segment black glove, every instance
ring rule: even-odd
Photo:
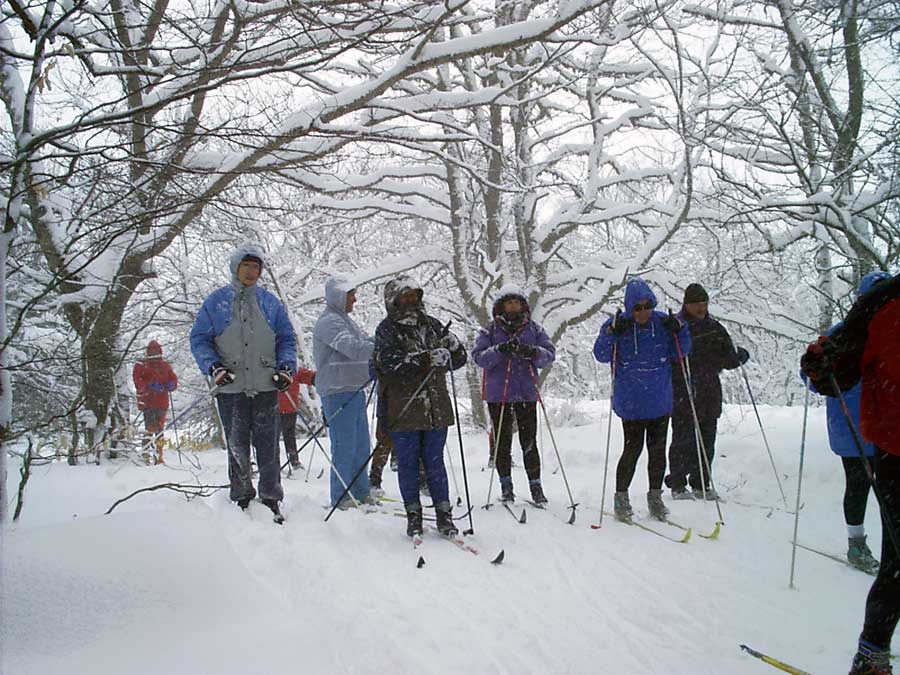
[[[233,372],[223,366],[220,362],[215,362],[210,368],[209,373],[213,380],[215,386],[222,386],[230,384],[235,381],[235,376]]]
[[[683,326],[682,322],[670,311],[668,315],[662,317],[661,321],[665,329],[672,333],[678,333]]]
[[[633,321],[630,317],[625,316],[620,310],[618,310],[613,321],[608,328],[610,334],[616,337],[623,335],[628,330],[632,327]]]
[[[292,377],[289,369],[285,367],[281,367],[272,377],[274,384],[279,392],[284,392],[288,390],[292,382]]]
[[[516,353],[520,356],[525,359],[533,359],[535,356],[537,351],[535,347],[529,344],[519,343],[518,348]]]
[[[456,335],[449,331],[444,335],[443,335],[440,341],[440,346],[445,348],[452,352],[460,348],[461,344],[459,340]]]
[[[514,353],[518,350],[519,346],[519,342],[517,338],[514,338],[506,342],[499,344],[497,348],[499,352],[505,355],[510,355]]]
[[[823,395],[835,397],[838,393],[833,384],[835,370],[831,346],[827,336],[821,336],[817,342],[810,344],[801,359],[801,370],[809,379],[815,391]]]
[[[750,354],[745,348],[741,347],[737,347],[735,351],[736,351],[737,357],[740,365],[744,365],[750,358]]]

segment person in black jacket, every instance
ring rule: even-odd
[[[672,439],[669,451],[669,474],[664,481],[671,489],[673,499],[704,498],[714,500],[717,496],[711,486],[707,466],[712,467],[717,431],[717,421],[722,412],[722,392],[719,375],[722,369],[736,369],[749,359],[749,353],[742,347],[735,349],[727,330],[708,313],[709,295],[700,283],[692,283],[686,288],[680,318],[688,324],[691,336],[692,350],[685,363],[697,416],[697,430],[683,370],[679,367],[672,369],[674,404],[671,420]],[[706,451],[707,462],[699,466],[696,431],[700,436]],[[689,485],[693,493],[686,489]]]

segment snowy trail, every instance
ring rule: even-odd
[[[25,675],[43,673],[235,673],[282,671],[361,673],[597,673],[625,667],[629,673],[766,674],[768,667],[738,650],[742,642],[818,675],[844,674],[851,658],[871,577],[805,551],[797,552],[797,590],[787,589],[793,516],[785,512],[753,421],[732,407],[723,421],[715,469],[725,522],[719,541],[706,541],[695,534],[710,531],[717,518],[713,504],[666,501],[675,520],[696,530],[689,545],[674,544],[606,517],[600,530],[589,528],[598,519],[603,457],[595,439],[606,437],[602,404],[594,404],[592,425],[559,429],[557,436],[578,507],[576,525],[566,525],[568,498],[560,475],[544,447],[545,485],[554,514],[527,507],[527,525],[518,525],[499,507],[481,510],[490,473],[479,469],[486,454],[484,435],[465,436],[476,534],[467,540],[482,552],[475,557],[428,533],[417,551],[404,535],[404,519],[381,513],[339,512],[324,524],[327,480],[285,480],[285,525],[276,526],[260,503],[243,514],[221,494],[189,502],[169,492],[136,497],[108,516],[99,515],[117,498],[140,486],[185,477],[179,467],[45,467],[32,480],[23,522],[9,529],[4,543],[0,671]],[[822,412],[813,410],[799,539],[841,555],[846,543],[840,503],[842,474],[839,462],[826,450]],[[761,409],[789,500],[795,499],[799,409]],[[200,453],[206,484],[224,482],[224,454]],[[638,467],[631,493],[637,513],[645,517],[646,459]],[[873,551],[879,546],[875,502],[870,501],[867,524]],[[528,491],[523,470],[513,469],[518,495]],[[387,470],[384,486],[396,498],[396,476]],[[622,432],[614,425],[612,472]],[[506,562],[496,567],[488,561],[503,548]],[[428,561],[422,569],[415,568],[420,554]]]

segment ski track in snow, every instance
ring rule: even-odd
[[[471,432],[465,436],[475,535],[466,539],[481,552],[476,557],[428,532],[417,550],[405,536],[405,519],[388,514],[339,511],[325,524],[328,480],[314,478],[323,462],[318,456],[309,481],[285,479],[284,526],[273,524],[269,510],[256,501],[245,514],[227,500],[226,492],[190,501],[169,491],[139,495],[103,517],[112,501],[140,487],[170,480],[188,482],[190,475],[170,451],[165,467],[144,468],[125,463],[69,467],[63,462],[35,469],[21,522],[6,529],[3,545],[0,627],[0,672],[18,675],[57,673],[179,673],[228,675],[258,672],[349,673],[599,673],[625,667],[630,674],[769,673],[769,667],[739,651],[741,642],[817,675],[846,674],[853,653],[871,577],[798,549],[794,591],[788,588],[793,516],[785,511],[751,408],[729,407],[720,424],[715,474],[725,522],[718,542],[701,539],[717,521],[714,504],[666,500],[675,521],[695,528],[689,545],[671,543],[605,516],[601,530],[588,527],[598,519],[606,425],[605,402],[586,402],[592,425],[555,430],[578,511],[575,525],[566,525],[568,496],[550,443],[544,444],[544,483],[554,514],[516,502],[515,513],[527,508],[528,524],[517,525],[500,506],[482,510],[490,471],[480,471],[487,439]],[[799,541],[841,555],[847,550],[841,507],[843,476],[840,463],[827,449],[823,408],[811,409]],[[768,408],[760,408],[791,510],[794,505],[802,408]],[[206,484],[226,483],[224,453],[198,452]],[[646,518],[646,455],[641,457],[630,494],[638,518]],[[621,425],[614,422],[606,507],[611,512],[614,469],[621,447]],[[874,552],[881,546],[877,507],[871,498],[865,525]],[[527,497],[527,482],[515,442],[513,477],[518,496]],[[386,468],[383,482],[389,496],[397,498],[396,475]],[[489,564],[501,548],[507,552],[503,565]],[[458,474],[460,469],[457,443],[449,444]],[[10,486],[15,494],[17,471],[10,470]],[[675,535],[674,527],[647,523]],[[469,518],[457,519],[461,532]]]

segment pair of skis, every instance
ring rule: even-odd
[[[672,542],[677,543],[685,544],[689,542],[693,534],[693,529],[689,527],[668,519],[659,522],[663,523],[681,531],[682,534],[674,536],[637,520],[619,521],[615,519],[619,522],[636,527],[640,529]],[[717,540],[720,533],[721,523],[717,521],[712,531],[708,534],[698,533],[699,537],[709,540]],[[600,524],[592,523],[591,528],[596,530],[601,528]],[[604,515],[612,515],[605,512]]]
[[[458,534],[446,535],[438,533],[439,538],[449,542],[461,550],[476,556],[480,556],[480,551],[469,543]],[[501,549],[497,556],[489,562],[497,566],[502,563],[505,557],[505,551]],[[425,542],[421,535],[413,535],[412,540],[414,549],[418,550],[420,546]],[[417,568],[420,569],[426,564],[424,557],[420,555],[417,562]]]

